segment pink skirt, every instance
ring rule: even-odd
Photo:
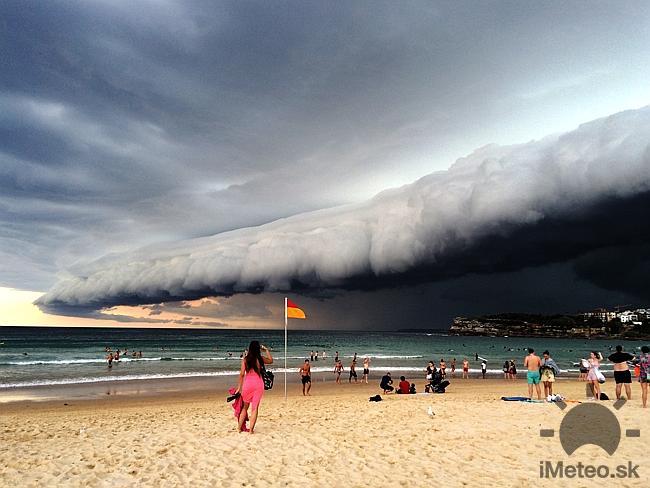
[[[257,408],[264,394],[264,383],[260,375],[253,370],[249,370],[245,375],[242,387],[241,394],[242,399],[245,403],[249,403],[253,409]]]

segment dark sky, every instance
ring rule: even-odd
[[[398,6],[391,2],[6,2],[0,9],[0,286],[46,292],[50,309],[83,306],[84,313],[106,305],[190,298],[219,293],[297,290],[313,301],[323,326],[394,328],[446,324],[453,315],[503,310],[570,311],[604,305],[650,302],[646,279],[648,269],[647,196],[649,190],[648,109],[635,110],[650,103],[650,8],[646,2],[596,3],[586,8],[583,2],[411,2]],[[237,300],[238,306],[262,312],[275,295],[256,294]],[[265,224],[291,215],[295,218],[264,227],[219,237],[221,232]],[[341,317],[339,304],[350,312]]]

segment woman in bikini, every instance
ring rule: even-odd
[[[249,346],[247,353],[243,357],[240,370],[239,380],[239,384],[235,394],[240,393],[243,401],[243,406],[239,417],[238,432],[241,432],[245,421],[248,415],[248,411],[249,405],[252,409],[250,419],[250,427],[249,432],[253,435],[258,413],[259,405],[264,393],[264,382],[262,378],[262,369],[265,364],[273,364],[273,359],[270,352],[265,346],[260,346],[259,341],[252,341]],[[265,351],[265,357],[262,357],[261,351]]]

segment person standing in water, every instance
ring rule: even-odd
[[[451,362],[451,375],[453,379],[455,377],[456,363],[456,358],[453,358]]]
[[[465,358],[464,357],[462,364],[463,367],[462,378],[467,379],[468,379],[469,365],[469,361]]]
[[[243,426],[248,414],[249,407],[251,408],[249,433],[253,435],[258,415],[259,406],[264,393],[264,382],[262,376],[262,370],[265,364],[273,364],[273,359],[270,352],[267,347],[262,345],[257,341],[251,341],[246,354],[243,358],[241,364],[238,387],[234,394],[240,393],[243,402],[243,406],[239,416],[238,432],[242,432]],[[263,350],[265,354],[263,358],[261,354]]]

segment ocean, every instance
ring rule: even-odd
[[[275,361],[270,370],[284,372],[284,332],[279,330],[144,329],[73,328],[0,327],[0,389],[42,386],[172,378],[238,375],[240,363],[239,356],[252,340],[257,340],[271,348]],[[458,370],[464,357],[470,360],[471,372],[480,372],[480,361],[475,360],[475,354],[488,360],[488,374],[501,374],[501,366],[506,359],[514,359],[521,372],[526,347],[534,347],[539,354],[547,348],[564,373],[568,375],[577,372],[576,362],[593,350],[601,351],[605,357],[620,342],[628,352],[637,352],[644,343],[630,341],[571,339],[464,337],[422,332],[401,333],[364,331],[297,331],[289,330],[287,365],[289,371],[296,371],[311,351],[325,352],[327,358],[312,362],[312,372],[332,372],[335,352],[339,350],[346,372],[354,354],[358,353],[360,374],[362,359],[367,356],[371,359],[371,373],[382,373],[386,371],[419,373],[426,369],[427,361],[445,359],[450,373],[451,360],[456,357]],[[106,359],[105,347],[129,352],[109,370]],[[132,358],[133,351],[142,351],[142,358]],[[611,371],[611,365],[604,363],[603,371]]]
[[[191,377],[233,376],[239,373],[239,356],[252,340],[257,340],[271,348],[275,361],[271,369],[277,373],[284,372],[284,332],[280,330],[146,329],[20,327],[0,327],[0,389],[40,386]],[[287,369],[294,373],[313,350],[327,355],[312,363],[312,371],[316,373],[332,372],[335,352],[339,351],[346,371],[354,354],[359,356],[359,367],[365,355],[371,359],[371,373],[391,371],[407,375],[422,372],[429,361],[444,358],[450,372],[452,359],[456,358],[458,370],[464,357],[469,360],[472,374],[480,371],[480,361],[475,360],[476,354],[488,361],[488,374],[501,374],[501,366],[506,359],[514,359],[521,370],[526,347],[534,347],[539,354],[547,348],[565,374],[577,372],[575,363],[592,350],[601,351],[605,357],[619,342],[612,340],[476,337],[464,337],[418,332],[405,333],[360,331],[290,331],[288,344]],[[108,369],[105,350],[108,346],[113,350],[127,350],[127,355]],[[627,351],[637,352],[644,343],[624,340],[623,345]],[[142,358],[132,358],[133,351],[142,352]],[[604,363],[603,371],[611,371],[611,365]]]

